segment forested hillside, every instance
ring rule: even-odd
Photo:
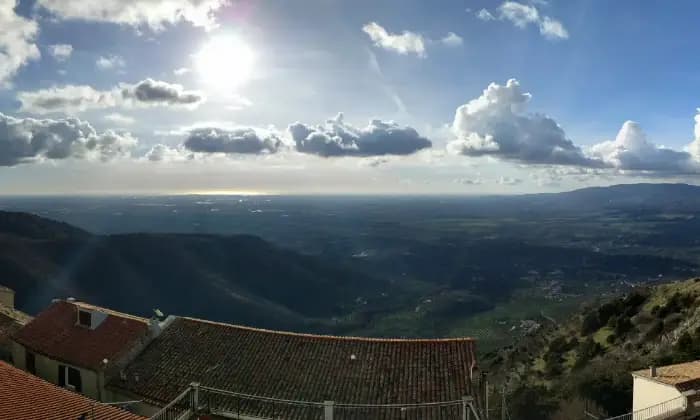
[[[509,409],[516,419],[583,419],[583,401],[588,401],[590,409],[604,415],[619,415],[631,410],[632,382],[630,372],[654,365],[658,366],[700,359],[700,279],[696,279],[639,289],[596,306],[587,307],[568,321],[558,325],[544,320],[540,329],[512,346],[489,353],[483,362],[483,366],[492,372],[498,383],[507,390]]]
[[[35,313],[48,305],[52,298],[73,296],[93,303],[136,314],[150,315],[155,307],[164,312],[274,328],[323,329],[329,327],[330,319],[350,312],[358,296],[378,295],[385,285],[379,281],[332,262],[282,249],[253,236],[242,235],[228,236],[185,234],[151,234],[93,235],[65,224],[27,214],[0,212],[0,283],[17,290],[17,307],[30,313]]]

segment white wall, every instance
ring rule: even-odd
[[[637,411],[665,402],[682,396],[680,392],[673,386],[664,384],[647,378],[633,375],[633,411]]]
[[[58,364],[72,367],[80,371],[82,386],[82,394],[88,397],[96,400],[100,400],[101,386],[100,380],[101,375],[94,371],[53,360],[40,354],[35,354],[35,360],[36,376],[41,378],[56,385],[59,383],[58,374]],[[26,371],[25,348],[20,344],[13,341],[13,361],[16,367]]]

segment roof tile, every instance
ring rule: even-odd
[[[72,365],[98,370],[102,367],[103,360],[115,361],[123,355],[148,334],[148,321],[145,319],[78,302],[56,301],[23,328],[15,334],[14,340],[35,352]],[[76,325],[78,307],[107,313],[107,317],[98,327],[93,330]]]
[[[114,377],[110,385],[160,404],[168,403],[194,381],[204,386],[259,396],[316,402],[331,400],[337,403],[368,404],[409,404],[460,400],[462,396],[471,394],[469,375],[475,361],[475,341],[467,338],[424,340],[338,337],[277,332],[186,318],[177,318],[125,369],[126,380]],[[256,405],[252,414],[264,415],[262,406]],[[288,413],[286,418],[309,418]]]
[[[0,419],[25,420],[77,420],[83,414],[89,414],[88,418],[96,420],[144,420],[145,418],[111,406],[100,405],[95,401],[78,394],[56,386],[41,379],[0,361]]]

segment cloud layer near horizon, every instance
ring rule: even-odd
[[[638,123],[630,121],[624,123],[614,140],[603,141],[585,148],[572,141],[553,117],[528,111],[532,95],[524,90],[516,79],[510,79],[503,85],[492,83],[477,97],[456,108],[452,126],[453,137],[446,146],[452,154],[476,157],[487,156],[524,165],[573,167],[611,171],[621,174],[652,176],[700,175],[700,112],[695,118],[695,139],[682,150],[676,150],[658,145],[649,140]],[[285,131],[249,127],[227,128],[207,126],[189,130],[184,134],[182,143],[174,147],[161,144],[152,147],[145,157],[150,161],[187,160],[195,155],[220,154],[229,156],[240,155],[266,155],[292,151],[324,158],[347,157],[406,156],[432,147],[433,143],[413,128],[390,121],[373,119],[363,128],[345,122],[344,115],[340,114],[319,125],[297,122],[290,124]],[[109,130],[99,134],[86,122],[75,118],[38,120],[30,118],[21,119],[0,114],[7,134],[0,138],[0,165],[8,166],[35,161],[88,156],[106,160],[134,148],[136,141],[131,135]],[[19,93],[23,111],[37,113],[62,112],[67,113],[99,108],[144,106],[195,106],[205,99],[201,95],[174,84],[147,79],[133,85],[123,84],[109,91],[98,91],[88,86],[69,86]],[[135,122],[132,118],[113,114],[104,119],[115,124],[129,125]]]
[[[12,166],[44,160],[61,160],[70,158],[83,159],[96,159],[105,161],[122,156],[127,156],[138,142],[130,133],[122,133],[109,130],[99,133],[87,122],[76,118],[56,119],[37,119],[29,118],[19,119],[0,113],[0,166]]]

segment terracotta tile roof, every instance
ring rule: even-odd
[[[33,320],[15,334],[15,341],[36,352],[53,359],[77,366],[97,370],[102,367],[104,359],[115,362],[148,334],[148,321],[145,319],[78,302],[58,301],[53,303]],[[106,319],[94,330],[76,325],[78,307],[99,311],[107,314]]]
[[[89,414],[87,418],[97,420],[142,420],[146,418],[111,406],[97,405],[95,401],[52,384],[0,361],[0,419],[25,420],[78,420],[80,416],[85,413]]]
[[[176,318],[125,370],[125,379],[113,378],[110,386],[129,391],[133,395],[161,405],[170,401],[194,381],[209,387],[259,396],[318,402],[329,400],[339,403],[382,404],[399,404],[453,401],[470,394],[470,369],[475,361],[475,341],[468,338],[426,340],[356,338],[311,335],[277,332],[186,318]],[[308,418],[287,413],[286,418]]]
[[[633,375],[646,378],[655,381],[674,386],[683,391],[691,389],[700,389],[700,361],[694,361],[685,363],[656,367],[656,375],[652,378],[650,373],[650,369],[639,370],[632,373]]]
[[[32,318],[23,312],[0,305],[0,347],[8,345],[12,335],[29,322]]]

